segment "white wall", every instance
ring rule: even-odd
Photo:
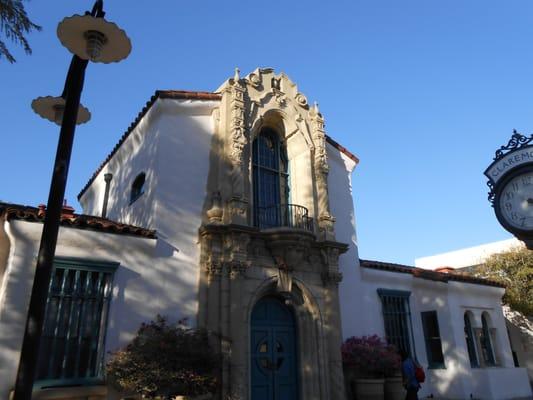
[[[202,212],[206,198],[208,175],[210,164],[210,153],[214,132],[214,122],[211,114],[215,102],[199,102],[163,100],[159,118],[152,128],[157,131],[159,136],[157,168],[158,182],[155,196],[157,203],[154,225],[160,239],[161,250],[174,253],[176,262],[173,274],[167,278],[167,291],[180,291],[180,304],[186,309],[188,314],[196,316],[198,308],[199,262],[200,252],[198,230],[202,221]],[[190,323],[195,324],[197,319],[193,318]]]
[[[336,240],[350,244],[349,251],[340,257],[340,269],[344,276],[339,288],[343,337],[369,335],[385,336],[381,304],[377,291],[378,288],[402,290],[411,292],[410,300],[411,316],[416,353],[419,361],[426,369],[426,381],[419,394],[420,398],[431,395],[439,398],[456,399],[469,399],[471,393],[475,399],[508,399],[531,396],[531,392],[524,369],[513,368],[512,359],[500,302],[504,289],[459,282],[439,282],[416,278],[412,274],[385,271],[359,267],[351,182],[351,174],[356,164],[328,143],[329,174],[328,180],[331,211],[336,218]],[[481,314],[484,310],[489,313],[497,334],[496,347],[501,366],[492,368],[472,369],[469,361],[464,332],[464,314],[468,309],[477,317],[473,327],[481,327]],[[443,353],[446,369],[429,369],[421,317],[423,311],[437,311]]]
[[[361,314],[354,311],[354,304],[361,304],[358,247],[355,226],[356,222],[353,201],[351,174],[356,166],[356,163],[329,143],[326,146],[329,170],[328,179],[328,190],[331,214],[336,218],[335,226],[336,240],[349,245],[348,251],[340,256],[339,261],[340,272],[344,275],[339,287],[339,296],[343,339],[356,335],[359,330],[367,321],[361,321]]]
[[[477,246],[458,250],[415,259],[415,266],[421,268],[429,269],[433,270],[440,267],[444,267],[461,268],[479,265],[483,263],[487,257],[493,254],[508,251],[513,248],[518,247],[524,247],[523,243],[515,238],[507,240],[485,244]]]
[[[213,101],[158,99],[112,158],[106,165],[80,200],[86,213],[99,215],[105,190],[104,173],[113,173],[108,204],[108,218],[157,230],[157,253],[159,257],[173,257],[173,269],[168,271],[161,284],[166,292],[174,292],[181,310],[191,317],[191,323],[195,325],[198,306],[199,258],[198,234],[206,193],[207,180],[210,164],[210,151],[214,133],[213,108],[219,104]],[[145,193],[130,205],[129,199],[131,184],[140,171],[146,173]]]
[[[183,298],[181,279],[176,272],[179,261],[175,255],[161,255],[158,250],[156,240],[124,235],[110,234],[99,232],[61,227],[56,254],[59,257],[77,257],[89,260],[101,260],[121,263],[114,275],[113,289],[106,338],[105,352],[116,350],[126,345],[132,338],[142,322],[153,320],[157,314],[168,316],[170,321],[176,321],[184,317],[194,317],[190,312],[195,306]],[[0,398],[8,398],[9,390],[13,387],[17,369],[31,287],[42,227],[42,224],[14,220],[4,224],[12,244],[0,302]]]

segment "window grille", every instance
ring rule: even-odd
[[[435,311],[429,311],[421,313],[427,356],[429,367],[434,369],[441,368],[445,368],[444,358],[442,351],[442,346],[438,321],[437,312]]]
[[[398,350],[403,350],[412,355],[416,358],[414,346],[414,341],[412,337],[412,330],[411,315],[409,303],[410,292],[406,291],[383,289],[378,289],[378,293],[381,299],[386,338],[388,343],[396,346]],[[413,349],[410,348],[412,343]]]
[[[286,212],[289,201],[288,168],[288,161],[285,149],[277,133],[273,130],[268,128],[264,128],[253,142],[252,151],[253,184],[254,206],[254,225],[263,228],[277,227],[282,225],[283,218],[286,218]]]
[[[474,336],[471,323],[471,320],[468,312],[465,312],[464,317],[464,325],[465,337],[470,363],[471,368],[475,368],[479,367],[479,365],[475,348],[475,343]]]
[[[36,378],[40,386],[54,386],[65,383],[69,384],[82,383],[102,377],[105,332],[112,285],[113,272],[119,264],[113,263],[95,263],[72,259],[55,260],[52,279],[49,287],[45,318],[40,344]]]

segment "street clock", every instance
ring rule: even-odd
[[[489,180],[487,184],[490,189],[488,198],[494,209],[497,219],[504,228],[526,244],[527,248],[533,251],[533,135],[526,137],[515,130],[508,144],[497,149],[493,161],[484,173]]]

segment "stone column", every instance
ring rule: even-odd
[[[345,251],[345,246],[340,248],[331,246],[327,246],[322,249],[322,256],[325,268],[322,274],[322,278],[324,287],[324,293],[325,309],[324,314],[327,336],[327,343],[329,359],[330,395],[330,399],[346,399],[341,353],[342,333],[338,287],[342,279],[342,275],[339,271],[339,265],[338,261],[340,252],[344,249]]]
[[[335,240],[334,225],[335,219],[330,213],[328,189],[327,180],[329,169],[327,160],[326,143],[324,128],[324,120],[318,109],[318,106],[315,102],[315,106],[311,108],[309,113],[312,124],[311,128],[314,145],[314,166],[317,194],[318,216],[319,240]]]
[[[244,152],[245,148],[248,144],[247,132],[245,126],[245,109],[244,96],[246,88],[239,78],[239,69],[236,69],[234,78],[231,83],[230,96],[231,117],[230,122],[229,155],[232,166],[231,174],[232,188],[232,194],[229,205],[231,222],[240,225],[247,225],[248,200],[245,192],[244,179],[246,169],[244,163]]]

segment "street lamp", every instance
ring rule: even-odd
[[[38,97],[32,101],[31,106],[35,113],[43,118],[55,123],[60,126],[61,126],[63,120],[65,105],[65,98],[60,96],[46,96],[44,97]],[[78,112],[76,122],[77,125],[85,123],[90,120],[91,114],[87,108],[80,104],[78,108]]]
[[[30,400],[31,398],[39,351],[39,343],[43,324],[49,284],[51,277],[63,202],[76,124],[87,122],[91,116],[86,108],[79,104],[84,81],[85,70],[89,61],[106,63],[117,62],[127,57],[131,50],[131,43],[124,31],[104,19],[103,0],[97,0],[91,11],[82,16],[76,15],[65,19],[58,25],[57,34],[62,44],[74,54],[68,72],[62,97],[42,97],[32,101],[32,107],[40,116],[62,125],[60,133],[41,239],[31,296],[14,394],[14,400]]]

